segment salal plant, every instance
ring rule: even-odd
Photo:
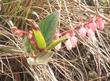
[[[42,20],[37,24],[34,20],[30,19],[26,19],[26,20],[29,25],[31,29],[31,30],[27,32],[19,29],[15,26],[12,26],[11,28],[12,32],[19,36],[23,38],[23,41],[25,50],[29,55],[28,59],[27,57],[27,62],[31,65],[42,64],[46,64],[52,56],[54,52],[52,50],[54,47],[57,51],[58,50],[61,48],[61,43],[64,42],[64,44],[67,50],[71,50],[71,49],[76,47],[78,44],[78,36],[84,39],[90,40],[94,40],[95,34],[95,33],[97,29],[102,30],[104,29],[104,23],[102,17],[95,17],[97,16],[90,17],[88,21],[80,23],[80,26],[78,23],[79,28],[75,28],[67,30],[64,32],[56,32],[56,29],[58,25],[59,17],[60,13],[56,11],[47,16],[44,20]]]
[[[53,39],[55,38],[56,29],[58,25],[59,17],[60,15],[58,11],[56,11],[54,12],[49,15],[44,19],[39,22],[38,24],[32,19],[26,19],[26,21],[29,25],[31,29],[29,32],[24,31],[19,29],[15,26],[13,26],[11,27],[11,31],[15,34],[23,38],[23,42],[25,50],[29,55],[29,58],[28,56],[27,61],[29,65],[44,64],[48,63],[48,60],[52,57],[53,53],[52,49],[56,46],[67,39],[65,38],[67,37],[63,36],[60,38],[56,40],[57,39]]]

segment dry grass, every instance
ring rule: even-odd
[[[109,48],[110,50],[110,44],[109,39],[110,41],[110,34],[109,32],[110,28],[110,24],[107,22],[110,22],[110,16],[106,12],[98,14],[96,10],[97,10],[95,6],[86,6],[88,5],[81,2],[79,1],[81,0],[4,0],[3,3],[3,7],[0,13],[0,40],[1,44],[0,49],[0,81],[109,81],[110,77],[110,53]],[[54,52],[54,56],[50,59],[48,64],[46,65],[38,65],[30,67],[27,63],[26,61],[26,57],[28,57],[28,56],[23,49],[22,43],[22,39],[18,37],[15,37],[12,33],[11,34],[9,28],[11,27],[7,24],[7,20],[10,19],[13,21],[16,26],[27,31],[29,29],[25,21],[25,18],[32,18],[38,22],[54,10],[59,10],[60,12],[61,17],[59,22],[60,22],[58,27],[61,31],[65,31],[65,30],[76,26],[80,17],[84,17],[85,21],[87,19],[89,15],[93,14],[102,16],[106,21],[106,26],[104,30],[105,31],[97,31],[95,36],[95,40],[93,39],[92,41],[88,40],[79,40],[79,45],[75,48],[70,51],[67,51],[65,47],[63,46],[61,50],[62,51],[56,51]],[[102,7],[98,6],[99,10],[103,9],[103,5]],[[36,17],[33,13],[34,10],[37,14],[37,16]]]

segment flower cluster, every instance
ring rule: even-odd
[[[102,30],[104,29],[104,21],[102,17],[97,17],[93,16],[92,18],[91,16],[87,22],[80,22],[80,25],[78,25],[79,27],[79,29],[72,29],[68,30],[64,33],[62,34],[65,35],[68,39],[69,40],[65,41],[65,47],[68,49],[66,50],[71,50],[71,49],[76,47],[78,42],[78,38],[76,37],[76,33],[82,38],[92,38],[94,36],[97,29]],[[54,48],[57,50],[61,49],[61,48],[61,43]],[[61,36],[60,32],[58,36],[57,34],[57,39],[60,34]]]
[[[103,18],[99,16],[100,17],[93,16],[91,17],[90,17],[88,21],[84,22],[80,22],[80,24],[78,24],[78,27],[80,28],[69,29],[71,30],[67,30],[64,32],[60,32],[62,33],[58,32],[56,33],[55,36],[54,40],[60,39],[61,36],[66,36],[67,38],[67,39],[64,43],[66,48],[68,49],[66,50],[71,50],[71,49],[76,47],[78,42],[78,39],[76,35],[78,34],[81,38],[89,38],[93,37],[93,36],[97,29],[99,30],[103,30],[104,28],[104,22]],[[32,32],[28,32],[18,29],[17,30],[17,26],[16,28],[15,26],[11,28],[11,30],[14,34],[15,32],[15,35],[22,37],[24,36],[28,36],[28,38],[29,38],[31,43],[34,45],[36,45],[34,40],[33,41],[33,36]],[[59,43],[55,48],[56,50],[60,50],[61,48],[61,43]],[[36,47],[38,46],[34,46]]]

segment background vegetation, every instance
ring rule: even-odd
[[[109,81],[110,77],[110,31],[109,33],[110,27],[110,5],[110,1],[108,0],[0,0],[0,81]],[[63,32],[71,28],[74,28],[79,21],[82,16],[84,22],[85,21],[92,15],[100,16],[104,19],[105,25],[105,27],[103,31],[97,31],[95,34],[96,38],[96,42],[83,40],[81,38],[76,48],[71,49],[73,50],[68,51],[63,44],[62,47],[60,51],[54,50],[54,54],[52,58],[49,61],[47,65],[40,65],[38,64],[34,66],[29,66],[26,60],[28,56],[24,50],[23,49],[23,45],[22,38],[18,37],[15,36],[11,33],[9,23],[8,25],[8,20],[12,20],[15,26],[16,26],[20,29],[27,31],[30,29],[28,24],[26,22],[25,18],[33,19],[37,22],[38,22],[43,19],[52,12],[56,11],[54,10],[59,10],[61,18],[60,16],[59,24],[57,28],[58,29],[62,32]]]

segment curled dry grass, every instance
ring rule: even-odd
[[[81,3],[80,0],[79,1],[75,0],[46,0],[22,0],[24,1],[16,0],[5,0],[3,3],[3,8],[0,13],[0,25],[1,23],[0,30],[0,43],[1,41],[0,48],[0,80],[5,81],[56,81],[109,81],[110,67],[110,63],[109,58],[110,60],[110,55],[109,50],[110,44],[109,39],[110,41],[109,25],[108,21],[110,21],[110,16],[106,14],[105,14],[107,17],[104,16],[104,13],[97,13],[96,8],[87,6],[87,4]],[[77,24],[80,17],[81,15],[86,20],[90,14],[100,15],[101,16],[105,19],[107,24],[104,30],[105,31],[99,31],[97,30],[96,34],[93,40],[84,40],[80,39],[79,41],[79,45],[75,48],[69,51],[68,52],[64,46],[63,45],[61,50],[60,51],[56,51],[54,52],[54,56],[52,57],[47,65],[38,65],[31,67],[27,64],[26,59],[28,56],[24,50],[23,52],[22,39],[18,37],[16,37],[11,33],[10,32],[7,22],[8,19],[12,19],[15,25],[18,27],[27,31],[29,29],[28,26],[25,21],[25,18],[32,18],[38,22],[51,12],[55,10],[60,10],[61,20],[59,21],[60,23],[58,27],[61,31],[64,31],[75,26]],[[37,16],[33,15],[33,11],[37,12]]]

